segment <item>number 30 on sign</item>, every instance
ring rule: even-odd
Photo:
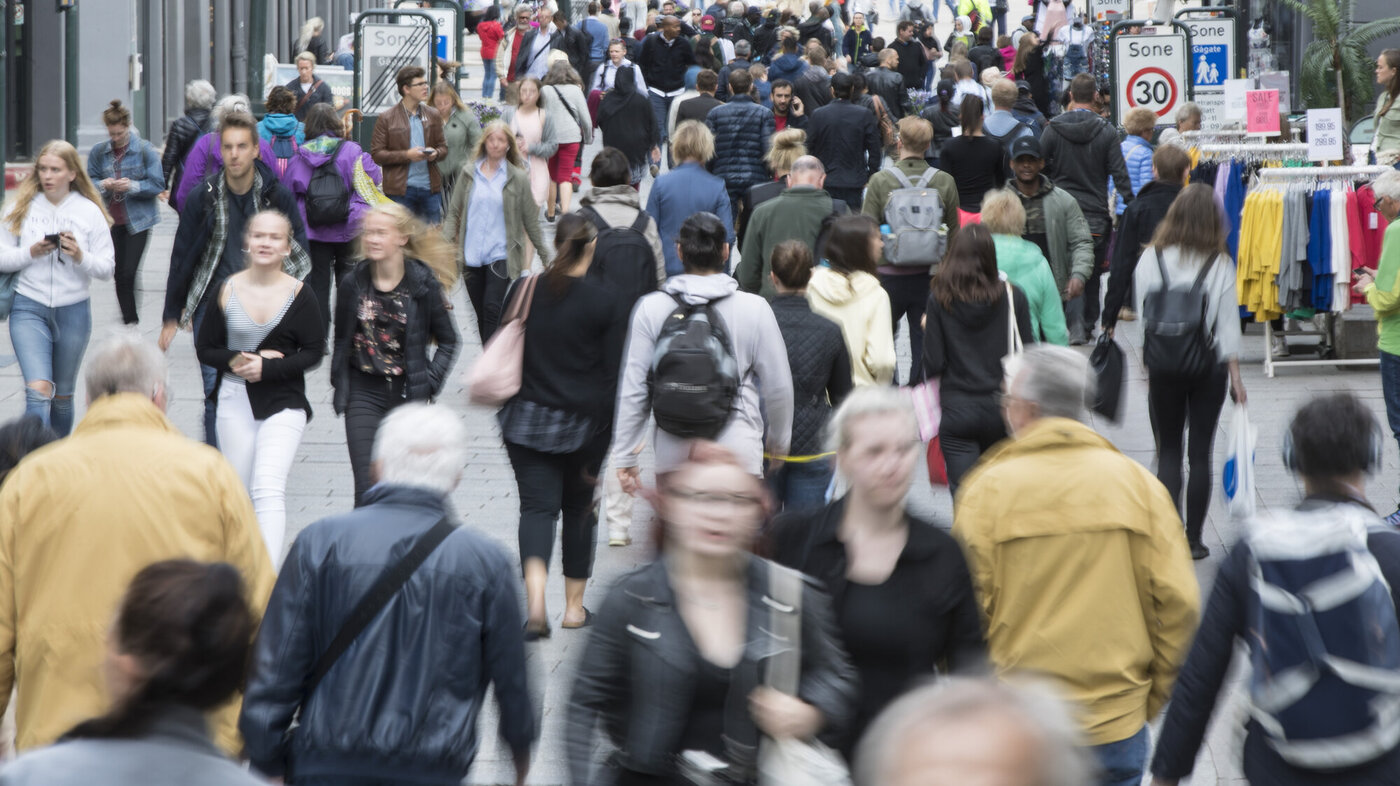
[[[1132,75],[1126,87],[1128,105],[1133,108],[1140,107],[1146,108],[1163,117],[1176,103],[1178,88],[1173,76],[1164,69],[1156,67],[1147,67],[1139,70]]]

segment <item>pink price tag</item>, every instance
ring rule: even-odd
[[[1279,107],[1279,92],[1275,90],[1254,90],[1246,92],[1246,131],[1250,134],[1275,135],[1279,133],[1280,114]]]

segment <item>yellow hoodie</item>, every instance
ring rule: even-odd
[[[1167,491],[1150,472],[1084,424],[1064,418],[1046,418],[993,448],[964,480],[958,495],[953,533],[963,544],[984,613],[990,656],[999,673],[1027,672],[1057,679],[1067,698],[1077,703],[1087,743],[1096,745],[1125,740],[1143,728],[1165,704],[1199,617],[1199,591],[1182,524]]]
[[[897,360],[891,323],[891,309],[888,296],[875,276],[860,271],[848,277],[824,266],[815,267],[807,291],[807,298],[813,312],[830,319],[841,327],[851,361],[853,385],[888,384],[892,379]]]

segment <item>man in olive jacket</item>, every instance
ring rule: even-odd
[[[1044,163],[1038,142],[1032,137],[1022,137],[1014,142],[1011,149],[1012,169],[1015,176],[1006,186],[1020,197],[1027,214],[1026,232],[1022,238],[1036,244],[1049,262],[1065,308],[1067,323],[1071,318],[1071,281],[1078,281],[1080,290],[1093,272],[1094,254],[1094,241],[1077,200],[1042,174]],[[1076,337],[1071,327],[1071,341]]]
[[[745,236],[736,277],[742,291],[760,294],[770,300],[777,294],[771,280],[771,255],[776,245],[788,240],[799,240],[815,249],[825,218],[849,212],[844,202],[834,199],[824,190],[825,170],[820,160],[808,154],[796,160],[789,175],[789,188],[776,197],[762,203],[755,210]]]

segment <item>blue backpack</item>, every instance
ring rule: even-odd
[[[1251,715],[1264,730],[1268,744],[1287,762],[1299,768],[1323,770],[1356,766],[1380,757],[1400,744],[1400,629],[1391,591],[1366,541],[1371,532],[1384,532],[1383,537],[1400,537],[1361,505],[1341,503],[1305,511],[1288,512],[1251,520],[1248,538],[1251,560],[1247,639],[1253,671],[1250,680]]]

